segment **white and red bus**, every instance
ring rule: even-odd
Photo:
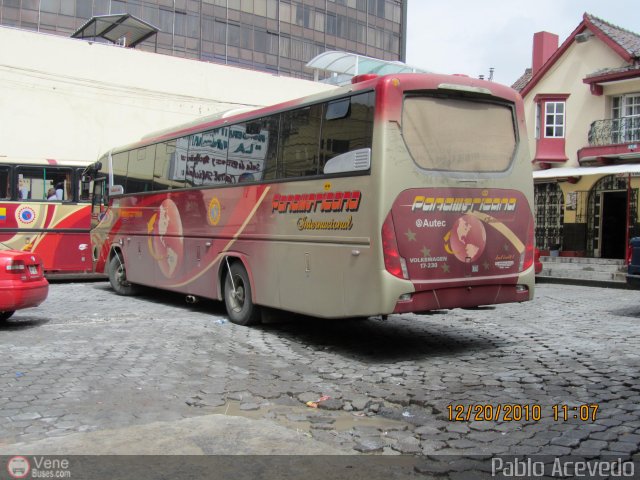
[[[331,92],[231,116],[222,115],[146,137],[134,144],[112,150],[86,171],[95,179],[94,212],[101,219],[92,231],[93,257],[98,271],[107,273],[117,294],[133,294],[139,284],[225,302],[231,321],[242,325],[260,321],[260,308],[267,307],[330,318],[381,315],[526,301],[532,298],[534,289],[533,198],[532,176],[521,97],[514,90],[494,83],[461,76],[406,74],[356,79],[354,83]]]
[[[46,277],[51,278],[57,275],[78,274],[91,274],[93,270],[91,255],[89,234],[91,221],[90,185],[81,183],[82,172],[90,162],[0,157],[0,241],[14,249],[38,253],[42,257]]]

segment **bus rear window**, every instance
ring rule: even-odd
[[[486,102],[463,99],[420,96],[408,96],[404,101],[402,120],[403,137],[410,153],[417,165],[424,169],[463,172],[504,172],[510,165],[516,144],[513,112],[509,106]]]

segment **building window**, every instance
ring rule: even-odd
[[[619,143],[634,142],[640,140],[640,93],[620,96],[612,98],[612,137],[613,143]]]
[[[160,26],[159,24],[160,31],[167,33],[173,33],[173,15],[174,17],[173,11],[166,9],[160,8],[159,15]]]
[[[175,11],[174,24],[174,31],[175,35],[186,35],[186,12]]]
[[[273,55],[278,55],[279,51],[278,53],[279,38],[277,34],[269,33],[267,33],[266,52],[267,53]]]
[[[568,158],[565,153],[566,121],[566,105],[569,94],[538,94],[534,99],[536,106],[536,123],[535,127],[536,141],[536,152],[534,161],[544,164],[548,162],[565,162]]]
[[[564,138],[565,124],[565,102],[545,102],[545,138]]]
[[[331,13],[327,13],[326,18],[326,33],[330,35],[336,35],[337,28],[336,25],[336,15]]]
[[[59,13],[60,5],[60,0],[42,0],[41,4],[41,8],[40,6],[42,12]],[[7,3],[6,1],[5,4]]]
[[[281,22],[292,23],[291,20],[291,4],[287,3],[280,3],[280,5],[279,18]]]
[[[286,58],[290,58],[290,54],[291,40],[289,37],[280,37],[280,44],[279,55],[282,57]]]
[[[250,25],[242,25],[240,30],[241,38],[241,47],[247,49],[253,49],[253,27]]]
[[[337,18],[337,33],[336,35],[340,37],[345,39],[348,38],[348,20],[346,16],[342,15],[338,15]]]
[[[295,75],[308,79],[312,75],[301,63],[309,58],[310,50],[316,49],[316,42],[322,42],[322,50],[336,48],[356,53],[373,55],[386,59],[397,59],[401,48],[401,23],[404,0],[0,0],[1,8],[0,23],[67,35],[93,15],[130,13],[158,27],[160,31],[156,38],[143,43],[143,50],[153,50],[155,41],[157,52],[166,54],[226,63],[228,57],[249,61],[247,52],[251,50],[279,57],[278,50],[288,51],[296,61],[295,65],[278,63],[279,67],[290,70],[299,69]],[[264,38],[270,31],[313,43],[312,47],[293,44],[288,39],[282,47],[276,39]],[[257,56],[248,64],[261,70],[273,64],[263,56]],[[241,57],[239,51],[229,51],[228,48],[242,48],[246,50]]]
[[[315,30],[323,32],[325,29],[325,14],[321,12],[317,11],[315,13]]]
[[[214,21],[214,42],[223,45],[227,45],[227,24],[221,21]]]
[[[240,25],[228,24],[228,45],[233,46],[240,46]]]
[[[267,0],[267,17],[273,19],[277,19],[278,17],[278,1],[276,0]]]

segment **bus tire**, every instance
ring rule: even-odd
[[[15,312],[16,311],[4,311],[0,312],[0,322],[8,320]]]
[[[245,326],[254,325],[261,322],[261,315],[260,308],[252,302],[252,291],[248,275],[243,265],[239,262],[235,262],[230,265],[230,270],[225,277],[224,290],[224,297],[226,309],[231,322],[236,324]]]
[[[126,270],[124,264],[116,253],[109,263],[109,273],[108,275],[111,286],[118,295],[127,296],[135,295],[138,291],[137,286],[127,281],[126,274]]]

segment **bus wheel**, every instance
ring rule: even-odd
[[[3,311],[1,312],[0,313],[0,321],[5,321],[9,319],[15,312],[16,311]]]
[[[118,295],[129,296],[136,294],[138,290],[136,286],[127,281],[126,274],[126,270],[124,264],[118,255],[116,253],[109,263],[109,280],[112,287]]]
[[[230,265],[229,270],[225,278],[224,291],[224,296],[226,308],[229,318],[233,323],[244,326],[253,325],[259,323],[261,319],[260,308],[252,303],[252,296],[251,287],[247,273],[242,264],[236,262]]]

